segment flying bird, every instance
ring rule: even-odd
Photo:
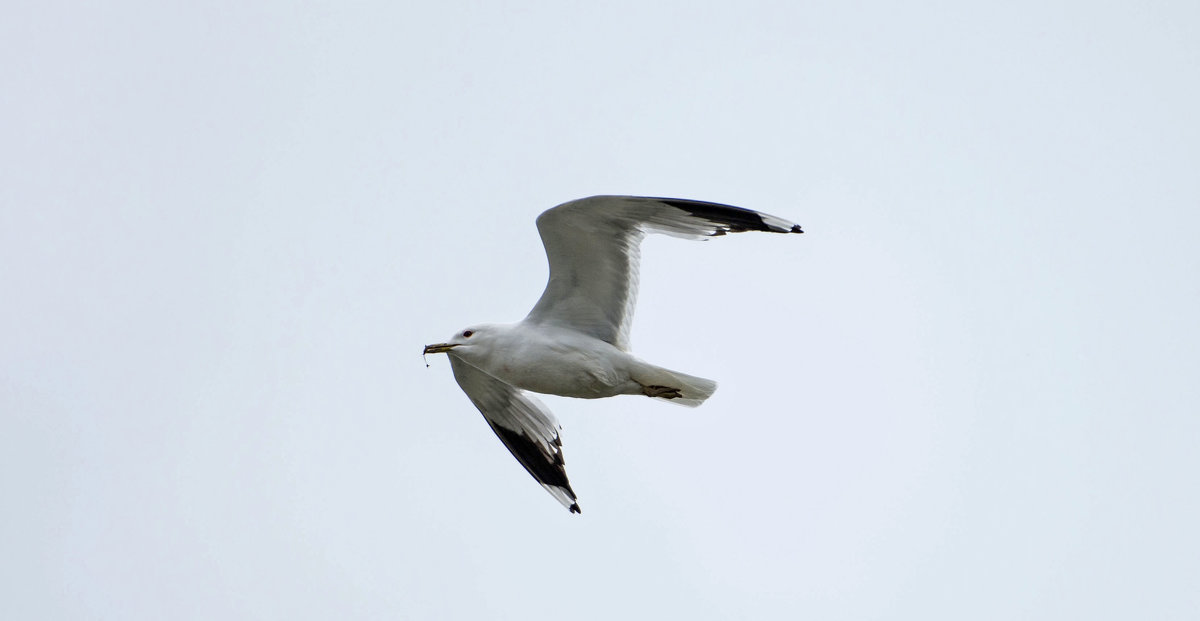
[[[733,206],[692,200],[625,196],[594,196],[564,203],[542,213],[536,220],[549,262],[549,283],[528,316],[516,324],[479,324],[460,330],[447,342],[424,346],[423,354],[447,353],[455,380],[511,453],[550,494],[573,513],[581,512],[565,470],[559,424],[552,412],[530,392],[594,399],[621,395],[641,395],[694,407],[704,402],[718,388],[716,382],[652,365],[630,354],[629,334],[636,301],[640,244],[646,233],[660,233],[687,239],[701,239],[749,231],[803,233],[799,225],[774,216]]]

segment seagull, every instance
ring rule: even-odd
[[[564,203],[542,213],[536,221],[549,263],[549,281],[541,297],[525,319],[513,324],[478,324],[458,331],[449,341],[425,346],[422,354],[447,353],[455,380],[513,456],[550,494],[572,513],[582,512],[565,470],[559,424],[553,413],[530,392],[591,399],[625,395],[642,395],[691,407],[699,406],[715,392],[718,383],[650,364],[630,354],[630,329],[636,301],[640,244],[646,233],[661,233],[680,238],[700,240],[740,232],[804,233],[799,225],[768,214],[722,204],[685,199],[620,196],[594,196]]]

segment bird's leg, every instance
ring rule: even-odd
[[[666,386],[656,385],[643,385],[642,390],[643,394],[649,397],[657,398],[672,399],[682,397],[680,389]]]

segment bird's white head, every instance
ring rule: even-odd
[[[490,349],[489,345],[495,340],[499,331],[497,326],[489,325],[478,325],[465,328],[455,333],[447,342],[424,346],[423,355],[433,353],[446,353],[457,356],[467,360],[481,356]]]

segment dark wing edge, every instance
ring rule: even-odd
[[[715,225],[715,230],[709,236],[716,236],[732,233],[755,231],[782,233],[803,233],[801,226],[775,216],[743,208],[717,203],[684,199],[652,197],[641,197],[641,198],[662,203],[686,212],[694,217],[699,218]]]
[[[522,391],[495,378],[451,355],[450,360],[454,375],[464,392],[481,413],[494,432],[514,457],[539,484],[572,513],[581,513],[576,494],[571,487],[565,469],[559,427],[552,413],[539,401]]]
[[[539,445],[524,433],[507,429],[489,420],[489,425],[517,460],[543,487],[572,513],[582,513],[567,477],[561,449],[561,441],[558,435],[554,436],[553,445],[556,449],[552,455],[542,451]]]

